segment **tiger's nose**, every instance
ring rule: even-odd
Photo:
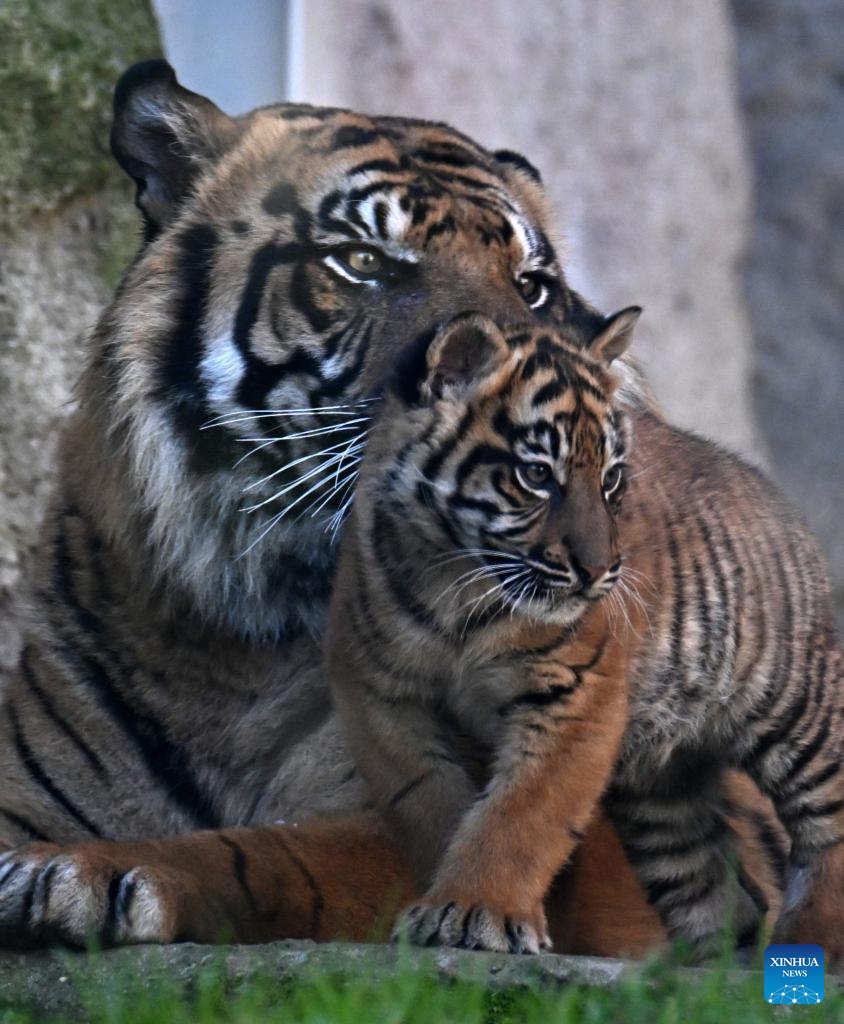
[[[615,568],[618,563],[603,563],[596,565],[582,563],[572,554],[570,557],[571,566],[583,586],[590,585],[608,573],[611,569]]]
[[[546,563],[558,568],[565,568],[567,561],[567,554],[566,549],[563,545],[557,544],[550,544],[541,549],[541,557]]]

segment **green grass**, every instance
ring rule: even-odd
[[[45,1024],[45,1020],[90,1021],[96,1024],[250,1024],[261,1022],[292,1024],[501,1024],[677,1024],[746,1024],[783,1019],[783,1010],[763,1003],[761,976],[730,976],[722,966],[690,975],[670,966],[653,965],[609,991],[581,985],[492,991],[471,982],[440,983],[427,972],[403,970],[386,979],[374,980],[364,977],[314,976],[287,983],[265,977],[251,979],[229,992],[219,969],[210,966],[187,994],[172,980],[145,984],[125,978],[106,991],[78,988],[87,1013],[60,1018],[34,1017],[15,1009],[0,1009],[2,1024]],[[828,987],[826,1001],[818,1007],[794,1007],[789,1018],[807,1022],[844,1020],[844,996]]]

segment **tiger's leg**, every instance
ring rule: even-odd
[[[581,660],[575,650],[567,663],[558,653],[553,660],[535,659],[525,679],[537,683],[498,709],[505,722],[505,734],[497,752],[490,782],[459,824],[424,896],[400,916],[395,933],[419,944],[530,953],[550,948],[544,903],[556,874],[566,864],[587,830],[611,776],[627,719],[627,688],[625,656],[612,639]]]
[[[40,945],[54,941],[82,947],[91,938],[105,946],[145,942],[195,941],[205,943],[228,941],[251,943],[287,938],[372,940],[385,937],[399,906],[415,895],[409,870],[374,813],[309,821],[298,825],[231,829],[139,843],[90,842],[64,848],[38,842],[0,855],[0,945]]]
[[[670,771],[660,785],[643,789],[625,779],[612,787],[605,804],[633,869],[671,937],[691,943],[697,955],[705,956],[715,950],[717,938],[727,923],[734,929],[739,947],[754,944],[768,908],[764,893],[740,865],[738,839],[726,819],[720,781],[702,789],[699,780],[707,778],[712,766],[699,765],[693,782],[685,775]]]
[[[824,947],[829,962],[844,964],[844,770],[842,766],[844,739],[840,704],[844,687],[844,656],[836,647],[818,647],[807,671],[808,684],[789,708],[757,736],[744,765],[762,790],[770,797],[791,841],[788,882],[781,915],[774,932],[776,941],[818,943]]]

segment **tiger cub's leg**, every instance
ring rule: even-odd
[[[844,722],[842,718],[844,695],[844,655],[832,644],[816,647],[808,666],[807,679],[802,681],[783,711],[758,731],[751,749],[745,757],[745,766],[762,791],[770,797],[791,841],[788,881],[782,911],[774,932],[776,941],[816,943],[824,947],[829,962],[844,963],[844,764]]]
[[[717,938],[727,924],[733,928],[739,947],[753,944],[767,911],[767,902],[761,890],[740,865],[738,839],[726,819],[720,783],[702,789],[698,784],[685,786],[682,777],[671,778],[670,772],[667,781],[658,787],[640,788],[627,782],[615,784],[605,803],[632,867],[671,938],[691,942],[697,955],[704,956],[715,951]],[[699,778],[706,778],[707,768],[701,766]]]
[[[274,826],[206,832],[138,844],[93,842],[63,848],[39,842],[0,855],[0,945],[21,946],[60,942],[81,947],[91,938],[104,946],[148,942],[193,941],[212,944],[223,940],[251,943],[290,938],[371,940],[385,937],[398,907],[415,894],[409,871],[376,815],[363,814],[305,822],[297,827]]]
[[[396,926],[396,936],[406,935],[414,944],[528,953],[551,948],[544,904],[555,876],[568,861],[592,821],[613,771],[627,719],[627,685],[625,656],[612,639],[590,656],[573,650],[566,661],[558,652],[553,659],[535,659],[525,681],[534,683],[497,710],[505,724],[504,736],[496,753],[491,780],[458,826],[423,897],[403,913]]]

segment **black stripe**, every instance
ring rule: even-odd
[[[508,916],[504,918],[505,933],[508,940],[509,952],[514,953],[519,949],[519,938],[515,931],[511,918]]]
[[[749,821],[756,832],[761,845],[765,853],[767,861],[778,884],[783,888],[786,882],[788,867],[788,850],[783,836],[758,812],[748,812],[742,811],[743,816]]]
[[[218,835],[219,840],[232,852],[233,870],[238,884],[246,899],[252,913],[257,915],[259,911],[259,906],[248,880],[248,858],[244,850],[238,843],[224,835]]]
[[[277,381],[279,369],[256,356],[251,347],[251,334],[258,317],[269,274],[278,265],[293,263],[300,259],[304,252],[303,246],[297,243],[277,244],[271,241],[258,249],[253,256],[246,283],[235,318],[233,338],[246,363],[247,370],[238,387],[238,401],[248,408],[262,408],[266,394]]]
[[[425,245],[429,243],[436,237],[442,234],[453,234],[456,230],[454,218],[449,214],[439,220],[434,222],[427,228],[424,240]]]
[[[461,936],[457,944],[457,948],[467,948],[468,937],[473,917],[479,908],[473,904],[466,912],[463,922],[461,932]]]
[[[106,948],[113,946],[116,934],[118,902],[120,889],[124,873],[117,872],[110,877],[106,897],[106,911],[99,935],[100,943]]]
[[[335,130],[330,146],[332,150],[336,149],[358,147],[368,145],[380,140],[382,136],[379,132],[373,129],[365,128],[355,125],[345,125]]]
[[[345,177],[350,178],[359,174],[371,172],[392,173],[400,173],[405,169],[402,163],[384,159],[376,159],[360,163],[352,167],[345,172]],[[401,159],[406,163],[406,158]]]
[[[186,752],[167,738],[167,731],[161,722],[145,708],[137,694],[133,694],[131,703],[120,693],[114,680],[98,658],[82,651],[77,637],[67,634],[62,636],[65,655],[74,667],[79,677],[93,689],[99,698],[99,705],[135,744],[149,772],[164,788],[175,802],[190,815],[195,824],[210,828],[219,827],[220,820],[211,800],[198,786]],[[107,650],[107,630],[101,620],[79,602],[76,596],[72,576],[72,562],[64,529],[60,529],[56,537],[54,582],[56,593],[75,618],[78,627],[84,635],[92,636],[97,650]],[[132,667],[121,664],[121,677],[130,678],[133,673]]]
[[[442,909],[432,931],[426,939],[424,945],[429,946],[434,945],[446,916],[453,909],[455,905],[454,901],[449,901]]]
[[[378,232],[382,239],[387,240],[390,238],[388,227],[389,207],[385,201],[378,201],[374,206],[375,219]]]
[[[387,801],[386,808],[393,809],[434,773],[431,771],[427,771],[405,785]]]
[[[4,817],[18,829],[23,832],[31,839],[37,841],[46,842],[50,841],[50,837],[38,829],[28,821],[16,813],[4,808],[0,808],[0,816]]]
[[[419,148],[412,150],[409,154],[410,158],[429,163],[438,163],[449,166],[462,168],[478,166],[478,160],[474,154],[457,146],[449,146],[443,149],[435,143],[426,148]],[[488,172],[488,168],[482,168]]]
[[[483,191],[493,190],[496,186],[490,183],[484,182],[464,174],[449,171],[439,170],[433,167],[429,167],[427,173],[434,178],[449,185],[462,185],[470,189],[475,189]]]
[[[30,664],[31,648],[27,647],[23,652],[20,662],[22,675],[28,686],[39,702],[44,713],[60,731],[64,733],[88,762],[94,771],[107,782],[109,778],[109,773],[104,764],[96,754],[70,725],[63,719],[38,683]]]
[[[318,107],[307,104],[296,103],[292,104],[285,104],[278,112],[278,117],[283,120],[292,121],[303,119],[329,120],[339,113],[346,113],[342,109],[330,107]]]
[[[403,565],[397,566],[396,558],[402,550],[401,540],[391,519],[378,503],[373,510],[371,538],[373,548],[381,566],[392,597],[400,608],[411,618],[442,636],[443,632],[432,610],[418,599],[417,593],[408,577]]]
[[[512,464],[514,457],[508,449],[496,447],[478,442],[464,457],[457,469],[455,479],[457,486],[462,485],[473,471],[480,466],[489,465]]]
[[[131,927],[131,912],[137,887],[137,880],[133,878],[127,881],[125,874],[121,880],[120,887],[117,898],[115,912],[117,920],[121,920]]]
[[[103,838],[103,833],[61,789],[51,778],[39,762],[23,734],[16,709],[12,703],[7,706],[7,712],[12,729],[13,740],[18,757],[33,781],[39,786],[80,825],[89,832],[99,838]]]
[[[657,845],[637,845],[625,828],[625,837],[630,845],[625,847],[629,860],[635,864],[642,864],[657,857],[682,858],[695,853],[703,847],[717,842],[729,833],[728,825],[720,818],[715,818],[705,833],[685,838],[679,837]],[[642,837],[649,835],[651,829],[639,827],[638,831]]]
[[[295,854],[279,831],[274,831],[274,836],[276,840],[300,872],[311,892],[313,901],[310,938],[317,939],[324,905],[324,899],[316,879],[303,861]]]
[[[716,600],[716,609],[711,609],[705,588],[703,571],[696,560],[694,567],[698,588],[701,619],[703,627],[704,647],[703,658],[706,669],[714,675],[720,671],[725,657],[727,622],[739,615],[739,608],[730,608],[730,597],[720,558],[720,553],[708,524],[703,515],[699,513],[696,517],[696,523],[706,551],[708,565],[714,585]],[[711,611],[715,613],[713,618]]]
[[[422,475],[429,481],[435,480],[444,462],[453,452],[466,435],[471,425],[475,415],[473,407],[469,406],[463,415],[457,427],[436,450],[429,457],[422,468]]]
[[[670,659],[668,668],[661,674],[662,688],[683,690],[685,676],[683,654],[683,642],[685,626],[686,601],[684,581],[677,536],[678,522],[670,518],[665,524],[668,532],[668,550],[673,588],[672,598],[673,612],[669,633]]]
[[[203,330],[218,242],[217,232],[208,224],[194,224],[176,237],[181,247],[180,270],[180,285],[176,292],[175,330],[167,342],[160,361],[158,394],[166,403],[180,432],[189,446],[195,469],[200,472],[216,468],[224,458],[229,466],[227,454],[214,433],[199,429],[211,419],[212,414],[199,371],[202,354]]]
[[[807,818],[819,818],[835,816],[844,808],[844,798],[815,804],[801,804],[792,809],[783,807],[778,808],[779,815],[783,823],[789,830]]]
[[[732,653],[733,666],[741,648],[743,632],[742,625],[744,589],[744,565],[746,560],[741,558],[733,542],[732,533],[736,528],[735,524],[727,525],[718,507],[710,501],[708,510],[720,532],[720,537],[735,586],[731,594],[720,556],[720,552],[711,535],[707,524],[701,516],[698,521],[710,558],[720,605],[723,610],[719,625],[718,636],[723,639],[712,650],[719,658],[713,665],[713,671],[721,667],[727,652],[726,635],[731,623],[733,636]]]
[[[836,776],[841,773],[841,765],[831,760],[827,765],[814,774],[804,779],[795,785],[789,787],[783,802],[790,802],[806,793],[819,788]]]
[[[780,552],[775,549],[774,554],[776,578],[783,601],[781,624],[776,636],[780,641],[774,663],[775,682],[773,688],[773,695],[788,694],[794,646],[794,612],[788,577]],[[755,744],[751,756],[757,760],[774,746],[788,737],[806,710],[807,698],[805,691],[800,690],[797,698],[788,705],[787,717],[783,721],[781,713],[777,714],[778,725],[762,734]]]
[[[684,895],[680,895],[678,891],[696,880],[698,875],[678,879],[666,880],[646,886],[649,896],[663,905],[665,912],[673,915],[675,912],[687,910],[704,902],[724,880],[722,875],[718,874],[705,881],[699,888]],[[658,893],[656,897],[651,894]],[[677,932],[672,929],[673,934]]]
[[[59,865],[54,861],[50,861],[36,873],[36,884],[33,890],[32,917],[36,908],[39,912],[39,916],[43,916],[48,907],[54,878]],[[31,918],[27,923],[32,927],[34,923]]]
[[[541,387],[537,391],[534,395],[531,403],[534,408],[548,403],[557,399],[568,389],[569,384],[562,370],[558,371],[557,378],[546,383]]]
[[[817,730],[812,740],[808,742],[789,765],[785,776],[780,785],[783,791],[787,794],[792,791],[791,783],[825,746],[830,735],[830,717],[828,711]]]
[[[706,579],[698,557],[692,556],[692,571],[695,583],[696,599],[696,612],[700,625],[700,632],[701,662],[705,671],[714,674],[715,670],[712,665],[712,652],[721,649],[722,645],[717,643],[712,625]]]
[[[514,710],[525,707],[544,707],[564,701],[577,690],[577,684],[572,686],[561,684],[555,684],[544,690],[529,691],[514,698],[499,706],[497,711],[500,716],[505,717]]]

